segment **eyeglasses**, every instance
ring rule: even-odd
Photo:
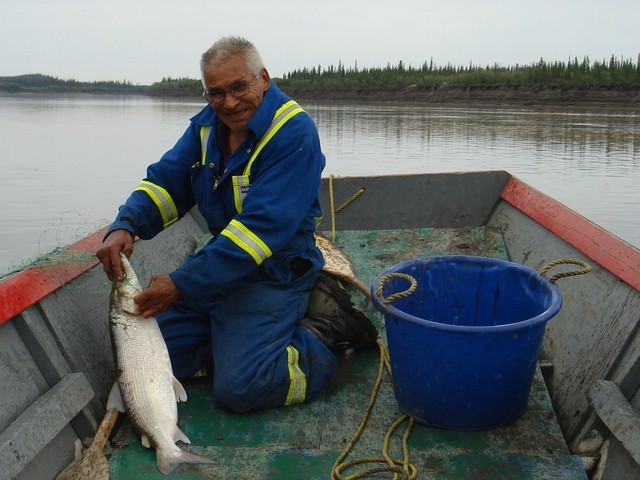
[[[222,103],[228,94],[237,99],[248,94],[251,86],[255,83],[260,74],[259,72],[250,83],[242,82],[236,84],[227,90],[219,89],[205,90],[202,96],[212,103]]]

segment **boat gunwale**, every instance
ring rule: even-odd
[[[42,263],[36,263],[14,273],[9,273],[7,277],[0,279],[0,325],[10,320],[15,316],[34,305],[94,267],[99,263],[95,254],[105,235],[107,228],[106,226],[75,243],[40,258],[48,260]],[[71,255],[67,261],[57,261],[58,257],[62,260],[64,255],[70,253],[82,253],[82,259],[78,262],[78,257]]]
[[[515,177],[511,176],[500,195],[502,199],[522,213],[544,227],[575,248],[609,272],[640,292],[640,250],[561,203]]]

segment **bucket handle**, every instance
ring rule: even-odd
[[[391,295],[385,299],[383,299],[383,303],[387,305],[396,300],[400,298],[407,297],[415,291],[417,287],[417,283],[416,279],[412,276],[408,274],[399,272],[392,272],[383,275],[380,279],[377,286],[376,291],[376,295],[381,298],[382,294],[383,284],[389,279],[394,278],[402,278],[410,282],[409,288],[403,291],[395,293]]]
[[[383,304],[387,305],[400,298],[406,297],[413,293],[417,287],[417,280],[412,276],[408,274],[399,272],[393,272],[383,275],[379,281],[376,290],[376,296],[381,297],[384,284],[388,279],[395,278],[402,278],[410,282],[410,286],[406,290],[392,294],[383,300]],[[590,272],[593,268],[588,263],[578,259],[570,258],[560,259],[551,262],[540,271],[540,275],[544,275],[550,270],[558,265],[567,264],[579,265],[584,269],[557,273],[548,280],[554,284],[558,279],[586,274]]]
[[[572,258],[567,258],[565,259],[559,259],[551,262],[547,265],[540,271],[540,275],[544,275],[552,268],[559,265],[564,264],[570,264],[577,265],[583,267],[583,270],[578,270],[563,272],[558,273],[552,276],[549,280],[551,283],[555,283],[558,279],[567,277],[580,275],[588,273],[592,270],[590,264],[581,260]]]

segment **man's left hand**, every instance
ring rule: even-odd
[[[172,307],[180,298],[180,293],[169,275],[153,275],[148,288],[140,294],[133,298],[136,303],[140,314],[145,318],[154,317]]]

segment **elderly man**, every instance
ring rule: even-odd
[[[320,274],[324,260],[315,243],[314,232],[322,213],[317,195],[325,162],[314,122],[297,104],[281,92],[272,81],[254,44],[241,37],[223,37],[202,55],[201,72],[207,106],[191,119],[190,125],[174,147],[148,168],[147,175],[121,208],[97,254],[109,278],[122,276],[118,253],[133,254],[133,236],[149,239],[172,224],[197,204],[213,237],[206,246],[187,258],[183,266],[167,275],[154,275],[148,288],[135,298],[143,317],[156,316],[169,350],[176,378],[189,377],[211,361],[213,368],[214,396],[219,403],[238,412],[300,403],[314,397],[334,375],[341,349],[372,347],[378,334],[368,319],[353,308],[347,294],[329,277]]]

